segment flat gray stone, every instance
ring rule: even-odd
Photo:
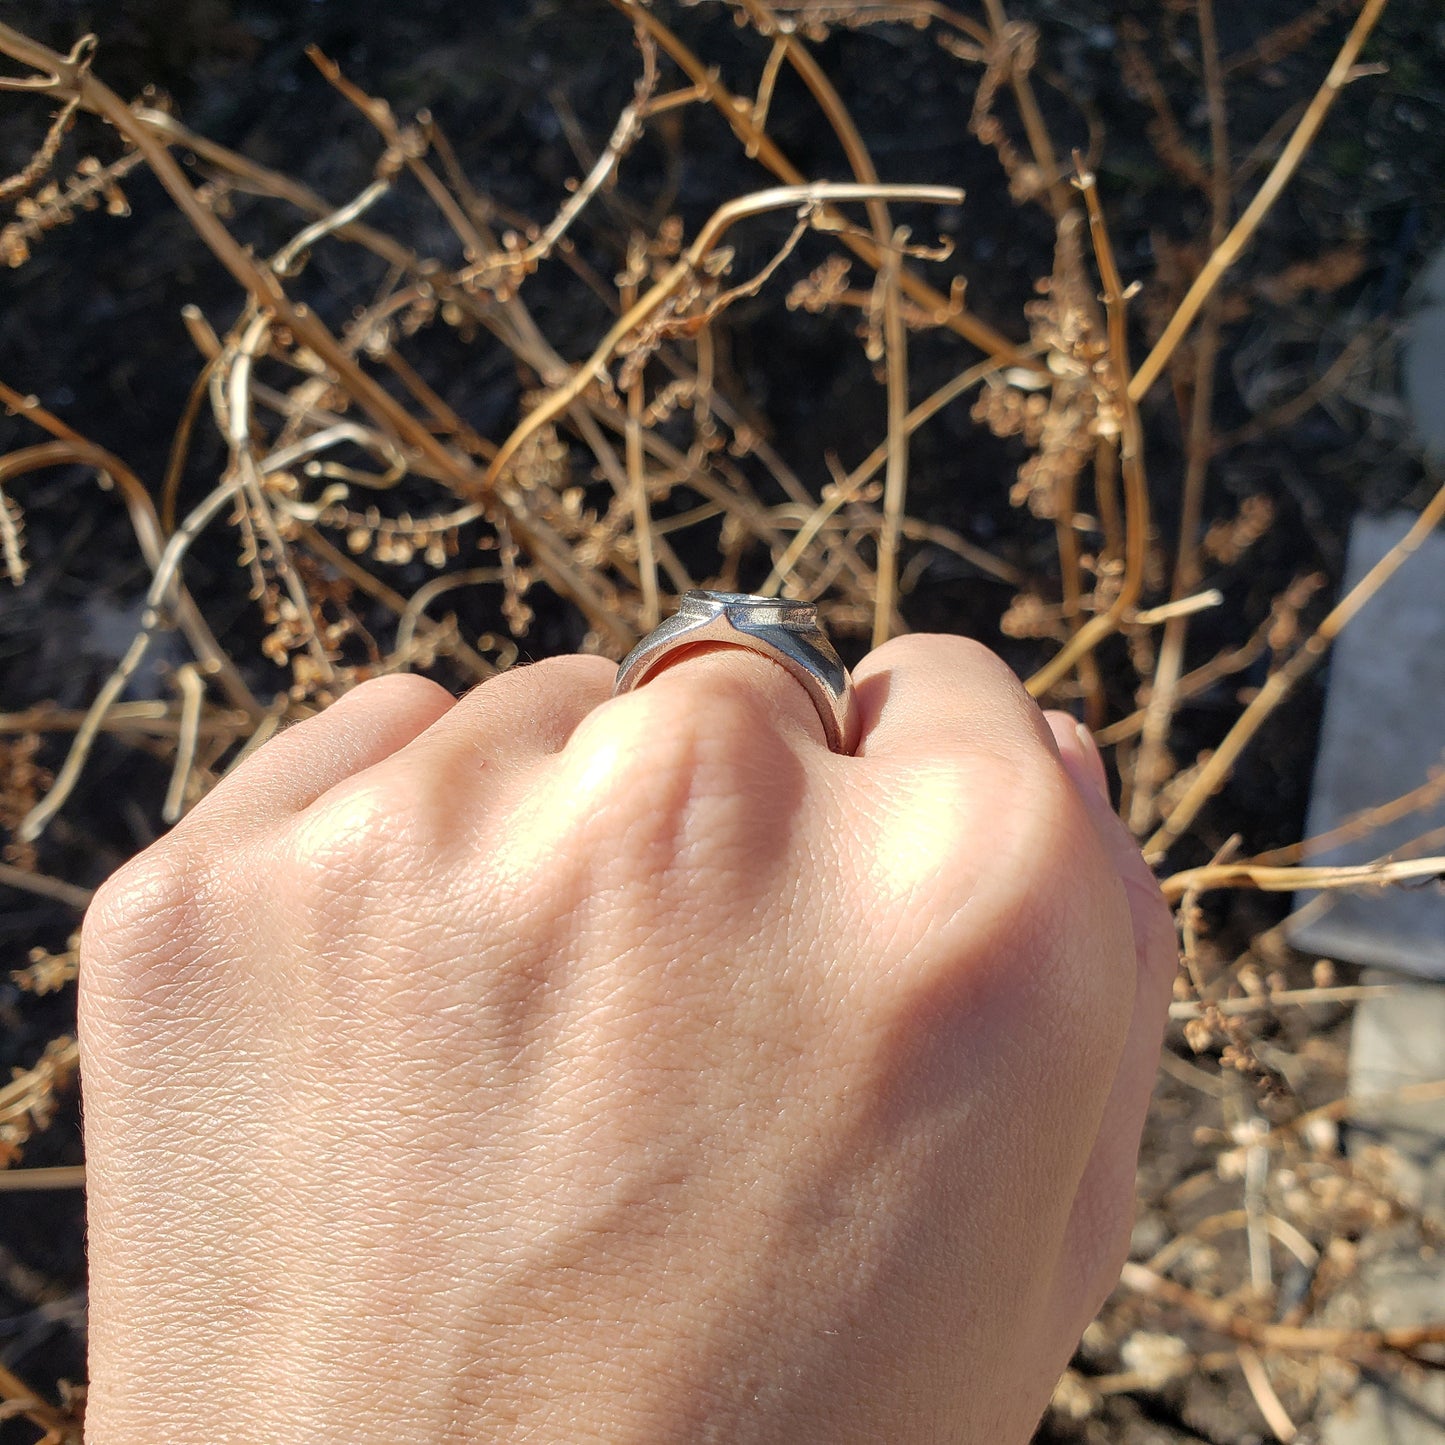
[[[1422,784],[1445,760],[1445,532],[1436,531],[1364,607],[1335,645],[1307,828],[1309,836],[1325,833],[1359,812],[1382,805]],[[1290,936],[1296,948],[1358,963],[1403,969],[1430,977],[1445,978],[1445,886],[1430,884],[1331,894],[1326,912],[1295,925]],[[1326,864],[1364,863],[1400,848],[1429,831],[1445,827],[1444,800],[1354,841],[1308,855],[1308,862]],[[1345,586],[1352,587],[1402,537],[1414,519],[1408,513],[1359,518],[1352,528]],[[1296,895],[1296,906],[1307,903],[1313,895]]]
[[[1346,1405],[1325,1421],[1320,1434],[1321,1445],[1441,1445],[1445,1440],[1445,1376],[1435,1373],[1419,1380],[1412,1380],[1395,1389],[1371,1382],[1361,1386]]]
[[[1445,1096],[1416,1100],[1399,1097],[1400,1091],[1418,1084],[1432,1084],[1445,1079],[1445,986],[1373,969],[1364,975],[1365,984],[1391,984],[1394,992],[1369,998],[1358,1006],[1352,1024],[1349,1090],[1352,1098],[1360,1102],[1351,1125],[1351,1141],[1385,1143],[1400,1159],[1399,1191],[1404,1200],[1445,1229]],[[1432,1300],[1434,1317],[1445,1318],[1445,1286]],[[1380,1320],[1382,1327],[1410,1321]]]
[[[1395,985],[1394,994],[1369,998],[1358,1007],[1353,1023],[1349,1087],[1352,1098],[1373,1102],[1359,1112],[1350,1128],[1351,1148],[1383,1144],[1400,1156],[1399,1192],[1407,1202],[1438,1222],[1445,1221],[1445,1097],[1413,1102],[1390,1096],[1413,1084],[1445,1079],[1445,986],[1375,971],[1366,975],[1366,983]],[[1353,1395],[1322,1424],[1320,1445],[1445,1445],[1445,1372],[1422,1370],[1365,1379]],[[1423,1250],[1418,1232],[1404,1226],[1364,1241],[1358,1285],[1370,1327],[1389,1328],[1440,1322],[1445,1316],[1445,1257],[1437,1250]]]

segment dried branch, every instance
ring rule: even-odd
[[[64,903],[81,912],[87,908],[92,896],[91,890],[5,863],[0,861],[0,886],[27,892],[59,902]]]
[[[1300,680],[1320,661],[1339,634],[1445,517],[1445,485],[1440,487],[1405,536],[1338,602],[1314,632],[1283,666],[1273,672],[1202,768],[1185,793],[1145,845],[1145,855],[1153,861],[1160,860],[1189,827],[1199,811],[1228,778],[1238,758],[1265,720]]]
[[[1131,381],[1131,395],[1136,402],[1147,395],[1215,287],[1242,254],[1307,153],[1337,96],[1349,81],[1360,52],[1384,10],[1387,0],[1367,0],[1327,75],[1263,184],[1229,233],[1213,253],[1170,320],[1169,325]]]
[[[1357,889],[1428,880],[1445,881],[1445,856],[1412,859],[1386,860],[1359,865],[1313,866],[1271,866],[1245,862],[1220,864],[1182,871],[1165,879],[1161,886],[1167,898],[1178,898],[1188,891],[1204,891],[1223,888],[1247,887],[1269,892],[1289,892],[1322,889]]]
[[[884,316],[884,358],[887,393],[887,457],[884,490],[884,518],[878,546],[878,586],[875,600],[872,642],[875,647],[886,641],[891,632],[898,585],[898,552],[905,510],[909,459],[907,421],[908,410],[908,371],[906,334],[901,315],[897,272],[908,231],[901,229],[893,236],[893,245],[878,278]]]
[[[610,0],[649,31],[715,107],[752,153],[787,186],[806,185],[806,177],[782,152],[770,136],[751,125],[751,108],[723,86],[715,71],[704,65],[652,12],[642,9],[635,0]],[[906,294],[926,311],[941,317],[944,324],[972,343],[1002,366],[1019,366],[1034,372],[1040,367],[1005,338],[970,313],[952,305],[949,298],[930,287],[905,268],[900,268],[899,284]],[[873,243],[854,233],[844,233],[844,243],[876,270],[882,263],[882,253]],[[825,214],[826,223],[836,225],[838,218]]]
[[[1388,1352],[1412,1355],[1423,1347],[1445,1341],[1445,1324],[1370,1330],[1282,1325],[1256,1321],[1238,1312],[1229,1304],[1178,1284],[1137,1263],[1125,1263],[1120,1282],[1130,1291],[1188,1313],[1199,1323],[1223,1335],[1269,1349],[1330,1354],[1345,1358],[1364,1358]]]
[[[1214,450],[1212,427],[1215,375],[1221,339],[1220,295],[1216,290],[1206,300],[1194,349],[1194,367],[1187,431],[1187,456],[1171,600],[1178,601],[1197,588],[1202,578],[1198,558],[1206,479]],[[1154,819],[1157,788],[1166,780],[1165,746],[1175,710],[1188,633],[1189,613],[1179,613],[1167,621],[1149,694],[1140,745],[1135,759],[1128,822],[1135,834],[1143,833]],[[1196,0],[1211,139],[1209,190],[1211,205],[1210,244],[1216,254],[1227,233],[1231,196],[1231,163],[1227,113],[1213,0]]]
[[[1087,205],[1091,236],[1103,286],[1109,338],[1108,365],[1112,396],[1119,410],[1119,463],[1124,485],[1126,550],[1124,572],[1119,590],[1107,610],[1080,628],[1053,659],[1027,680],[1027,687],[1035,697],[1043,696],[1085,656],[1119,626],[1121,619],[1134,608],[1143,590],[1149,528],[1149,501],[1143,460],[1144,444],[1142,427],[1129,376],[1125,290],[1116,263],[1092,173],[1081,170],[1076,182]]]
[[[947,205],[962,203],[962,192],[952,187],[924,186],[873,187],[849,183],[818,183],[811,185],[777,187],[727,203],[715,211],[686,252],[651,289],[621,316],[570,380],[540,403],[502,444],[482,480],[483,488],[491,488],[524,444],[583,394],[587,387],[599,379],[621,343],[698,273],[703,261],[731,226],[742,220],[771,211],[795,208],[815,223],[834,226],[826,204],[865,200],[877,196],[895,200]]]

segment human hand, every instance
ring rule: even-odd
[[[778,667],[737,649],[687,656],[637,692],[610,701],[611,664],[582,656],[539,663],[492,680],[459,702],[418,678],[373,681],[270,743],[102,891],[84,925],[80,992],[91,1242],[91,1445],[524,1440],[910,1441],[1025,1442],[1085,1324],[1114,1282],[1128,1233],[1135,1159],[1174,967],[1173,929],[1150,875],[1102,796],[1102,768],[1067,717],[1041,715],[1000,661],[961,639],[911,636],[879,648],[856,673],[865,736],[856,758],[828,753],[806,697]]]

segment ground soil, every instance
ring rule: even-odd
[[[1445,89],[1438,60],[1445,37],[1435,0],[1395,0],[1368,54],[1390,68],[1348,89],[1312,157],[1262,231],[1237,290],[1218,375],[1217,427],[1227,432],[1309,382],[1361,328],[1379,323],[1383,340],[1330,403],[1231,453],[1210,479],[1208,518],[1232,516],[1245,496],[1268,495],[1279,519],[1244,567],[1220,575],[1226,604],[1194,627],[1191,663],[1244,639],[1291,579],[1317,570],[1328,578],[1314,615],[1337,584],[1351,515],[1418,498],[1423,476],[1394,396],[1392,331],[1408,308],[1410,279],[1445,234]],[[614,11],[601,0],[540,0],[514,5],[388,0],[0,0],[0,18],[63,50],[87,28],[102,36],[98,70],[122,95],[162,89],[189,126],[342,200],[367,182],[378,151],[374,134],[329,91],[302,52],[313,41],[402,114],[425,105],[436,114],[477,186],[519,212],[546,219],[578,164],[574,141],[600,146],[630,93],[635,57]],[[135,177],[126,220],[95,214],[50,236],[24,268],[0,279],[0,379],[39,398],[152,481],[160,476],[197,362],[179,308],[196,304],[222,330],[240,306],[236,288],[150,180]],[[1019,340],[1021,307],[1050,265],[1052,230],[1042,212],[1010,204],[992,155],[968,136],[971,77],[908,26],[833,36],[817,50],[888,179],[962,184],[970,193],[961,215],[941,218],[956,240],[972,308]],[[1125,276],[1160,289],[1168,245],[1199,236],[1205,201],[1178,184],[1145,134],[1149,111],[1119,78],[1118,37],[1132,19],[1151,25],[1151,51],[1192,144],[1206,145],[1190,6],[1079,0],[1016,0],[1011,12],[1040,25],[1044,107],[1061,149],[1099,142],[1099,180]],[[25,494],[33,578],[0,602],[0,708],[85,705],[114,660],[147,579],[116,503],[78,473],[41,476]],[[884,433],[883,393],[846,323],[784,310],[775,290],[730,312],[722,384],[813,488],[827,483],[826,454],[857,460]],[[84,1372],[78,1311],[41,1305],[78,1301],[84,1278],[80,1197],[0,1195],[0,1362],[43,1389]],[[909,506],[1040,576],[1051,566],[1052,530],[1008,505],[1008,487],[1022,454],[953,409],[917,438]],[[1197,862],[1235,832],[1248,852],[1293,841],[1302,829],[1321,693],[1313,680],[1282,709],[1176,859]],[[45,871],[89,887],[154,834],[166,771],[159,762],[117,745],[104,747],[44,852]],[[767,183],[721,123],[699,115],[666,144],[648,142],[628,165],[628,205],[681,214],[690,229],[723,199]],[[1120,1397],[1087,1424],[1048,1423],[1045,1440],[1238,1443],[1264,1434],[1237,1374],[1155,1395]],[[943,554],[927,559],[902,607],[911,626],[981,636],[1027,672],[1048,645],[1001,635],[1010,589]],[[1314,89],[1344,32],[1338,19],[1278,63],[1252,69],[1229,89],[1234,150],[1240,159]],[[506,431],[519,388],[508,358],[492,367],[439,341],[423,362],[428,379],[483,435]],[[1141,1193],[1154,1201],[1209,1162],[1196,1134],[1201,1096],[1187,1082],[1165,1081],[1146,1144]],[[0,984],[0,1068],[31,1063],[46,1039],[72,1025],[73,997],[34,998]],[[0,963],[18,968],[33,945],[61,948],[76,919],[63,905],[0,890]],[[1183,454],[1175,400],[1162,385],[1145,408],[1159,535],[1172,536]],[[774,130],[808,175],[846,176],[834,139],[798,90],[780,87]],[[757,74],[759,47],[716,5],[669,13],[731,81]],[[191,585],[224,638],[228,617],[244,630],[244,581],[225,542],[197,549]],[[603,318],[541,274],[528,292],[555,347],[569,358],[586,354]],[[1182,761],[1217,742],[1259,670],[1203,697],[1181,714],[1171,746]],[[1234,54],[1304,9],[1299,0],[1220,6],[1223,51]],[[1301,263],[1350,248],[1361,262],[1345,284],[1271,299],[1261,285]],[[40,107],[4,98],[0,172],[19,166],[44,129]],[[1251,899],[1210,917],[1221,957],[1276,919],[1279,911]],[[316,266],[313,304],[335,318],[364,297],[375,278]],[[913,386],[919,397],[957,370],[958,350],[932,337],[915,348]],[[79,1160],[75,1104],[27,1152],[27,1165]],[[616,270],[626,217],[600,212],[581,245],[604,275]],[[533,656],[576,646],[581,625],[562,608],[543,608],[528,647]],[[275,207],[241,206],[235,228],[259,246],[276,244],[295,224]],[[421,207],[382,218],[409,232],[419,250],[449,244]],[[1310,1020],[1320,1070],[1337,1066],[1344,1018]],[[1117,714],[1133,706],[1122,656],[1104,656]],[[20,422],[0,416],[0,452],[35,439]],[[218,463],[217,444],[201,436],[191,466],[197,478]],[[1103,1335],[1081,1367],[1107,1372],[1116,1338]],[[29,1426],[0,1425],[0,1445],[32,1439]],[[91,126],[96,153],[113,156],[115,143]],[[1146,341],[1147,308],[1137,307],[1135,347]]]

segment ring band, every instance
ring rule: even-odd
[[[780,665],[805,689],[819,715],[830,750],[850,754],[857,745],[859,724],[853,686],[847,670],[818,621],[816,607],[808,603],[744,594],[698,590],[684,592],[677,613],[645,637],[621,663],[614,686],[614,696],[632,690],[646,682],[668,658],[681,650],[704,644],[722,644],[748,649]]]

